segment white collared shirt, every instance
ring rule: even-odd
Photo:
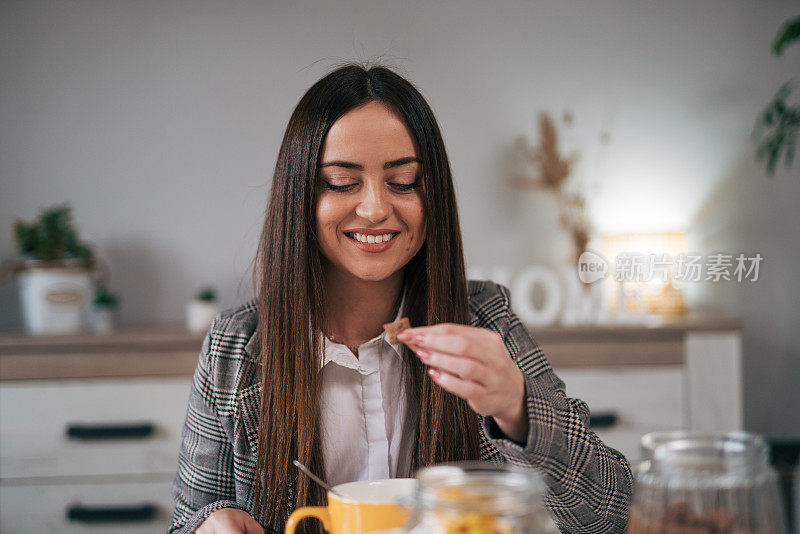
[[[404,437],[406,403],[402,375],[403,366],[400,344],[391,345],[384,332],[359,346],[357,358],[345,345],[334,342],[321,334],[324,350],[320,403],[322,432],[322,444],[326,481],[331,485],[360,480],[371,480],[409,476],[408,436]],[[395,321],[402,317],[405,299],[404,295]]]

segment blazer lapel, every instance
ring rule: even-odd
[[[261,385],[257,382],[239,393],[238,403],[240,414],[240,419],[242,426],[243,436],[254,459],[256,458],[258,442],[260,404],[261,400]]]

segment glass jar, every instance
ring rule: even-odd
[[[786,530],[778,489],[776,472],[768,464],[768,449],[763,439],[753,434],[738,432],[723,434],[702,434],[688,432],[652,433],[642,438],[642,461],[638,467],[637,480],[627,534],[645,534],[670,532],[758,534],[784,534]]]
[[[545,488],[540,476],[535,471],[505,464],[500,465],[482,462],[463,462],[448,464],[442,464],[422,469],[417,474],[418,486],[407,531],[414,534],[533,534],[558,532],[543,504]]]

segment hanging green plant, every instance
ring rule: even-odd
[[[780,29],[773,44],[773,51],[775,55],[780,56],[787,45],[796,40],[800,39],[800,17],[796,18],[785,22],[784,26]]]
[[[766,161],[766,170],[770,176],[774,175],[777,164],[782,158],[786,168],[792,167],[800,128],[800,106],[790,104],[787,99],[791,93],[791,85],[787,82],[778,91],[756,120],[754,135],[759,141],[756,154],[758,161],[762,162]],[[779,31],[773,43],[772,50],[776,56],[781,56],[787,46],[796,41],[800,40],[800,16],[786,22]]]

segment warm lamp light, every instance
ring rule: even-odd
[[[687,253],[687,241],[686,234],[682,232],[669,233],[632,233],[605,236],[603,250],[610,263],[610,275],[606,282],[609,286],[608,295],[618,295],[610,300],[608,309],[617,314],[639,314],[646,313],[658,315],[683,315],[686,311],[685,301],[680,287],[676,286],[673,279],[675,274],[674,263],[677,256]]]

